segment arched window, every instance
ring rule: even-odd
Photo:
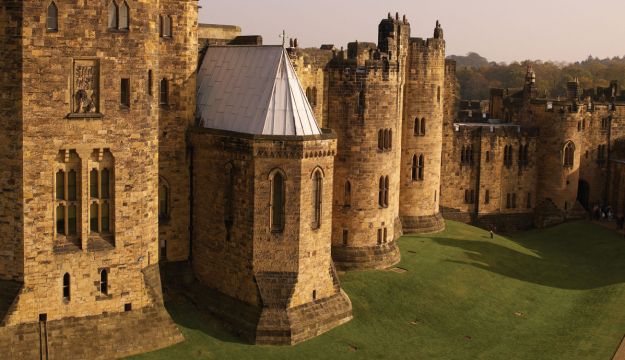
[[[418,160],[417,155],[413,155],[412,161],[411,172],[411,179],[414,181],[418,180]]]
[[[129,8],[128,4],[124,1],[119,7],[118,18],[118,29],[123,30],[128,30],[129,28]]]
[[[420,124],[420,120],[418,117],[414,119],[414,125],[413,132],[415,136],[416,136],[420,135],[420,131],[421,127]]]
[[[418,179],[419,181],[423,181],[424,179],[424,156],[422,153],[419,157],[418,162]]]
[[[111,29],[118,29],[119,20],[118,7],[115,1],[111,1],[108,8],[108,28]]]
[[[168,105],[169,101],[169,96],[168,98],[169,92],[169,84],[167,79],[163,78],[160,82],[160,89],[159,104],[162,105]]]
[[[102,269],[100,273],[100,292],[103,294],[107,295],[108,293],[108,273],[106,269]]]
[[[378,148],[379,150],[383,150],[384,148],[384,134],[382,129],[381,128],[378,132]]]
[[[159,178],[159,191],[158,195],[159,207],[159,220],[163,221],[169,219],[169,203],[170,191],[169,186],[165,180]]]
[[[345,182],[344,195],[344,206],[346,207],[350,207],[351,205],[351,183],[348,181]]]
[[[271,202],[270,206],[271,210],[271,230],[274,232],[283,232],[285,223],[284,221],[285,207],[285,179],[283,174],[279,171],[276,171],[271,179]]]
[[[46,27],[48,31],[58,31],[58,8],[55,2],[51,2],[48,7],[47,10]]]
[[[420,130],[420,135],[423,136],[426,134],[426,119],[424,118],[421,119]]]
[[[563,166],[566,167],[573,167],[574,163],[574,157],[575,147],[573,143],[569,142],[565,145],[563,155]]]
[[[65,273],[63,277],[63,284],[62,288],[63,294],[63,299],[66,301],[70,301],[70,275],[67,273]]]
[[[320,170],[315,170],[313,177],[313,199],[313,221],[312,225],[313,229],[318,229],[321,225],[322,207],[323,185],[323,179],[322,174]]]
[[[389,129],[388,132],[388,147],[386,148],[391,149],[392,149],[392,129]]]

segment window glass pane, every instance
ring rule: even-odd
[[[77,207],[74,205],[69,205],[68,210],[68,234],[71,235],[76,235],[77,233]]]
[[[47,29],[50,30],[57,30],[58,28],[58,9],[55,3],[54,2],[49,5],[47,15]]]
[[[61,205],[58,205],[56,211],[56,222],[57,234],[65,234],[65,206]]]
[[[101,190],[100,194],[102,199],[109,199],[110,193],[110,171],[107,169],[103,169],[101,173]]]
[[[90,230],[95,233],[99,232],[98,225],[98,205],[94,203],[95,204],[91,204],[90,209]]]
[[[68,200],[71,201],[76,201],[77,197],[77,176],[76,171],[72,170],[68,172]]]
[[[99,194],[98,193],[98,172],[96,169],[92,169],[90,173],[90,196],[93,198],[98,198]]]
[[[119,29],[124,29],[124,30],[129,28],[129,10],[128,6],[126,2],[125,2],[120,5],[119,12]]]
[[[159,217],[164,217],[168,215],[168,189],[165,185],[161,185],[159,188]]]
[[[108,13],[108,27],[111,29],[117,29],[118,25],[117,18],[118,20],[117,7],[114,1],[110,1],[112,2],[109,4]]]
[[[101,212],[102,210],[101,219],[102,232],[109,232],[110,228],[109,227],[109,204],[104,202],[101,206]]]
[[[56,199],[59,200],[64,200],[65,198],[65,180],[64,171],[61,170],[56,173]]]

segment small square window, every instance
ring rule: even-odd
[[[124,306],[124,311],[127,312],[133,311],[132,310],[132,303],[126,303]]]

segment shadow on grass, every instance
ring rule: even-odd
[[[588,223],[579,222],[545,230],[532,231],[506,236],[497,236],[492,241],[489,236],[479,236],[480,240],[445,237],[445,233],[432,237],[432,241],[440,245],[462,249],[468,260],[464,261],[455,259],[446,261],[470,266],[511,278],[550,287],[572,290],[587,290],[625,282],[625,239],[620,235]]]
[[[188,264],[184,263],[170,263],[161,267],[161,278],[163,282],[163,289],[165,296],[165,307],[176,324],[186,329],[199,331],[221,342],[232,343],[243,345],[251,345],[240,338],[235,331],[225,322],[215,316],[209,311],[205,309],[188,296],[185,287],[190,286],[189,282],[194,278],[189,272]]]

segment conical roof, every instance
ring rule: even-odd
[[[197,113],[200,118],[200,123],[203,127],[259,135],[275,135],[294,136],[317,135],[321,133],[308,100],[300,84],[294,69],[284,48],[280,46],[226,46],[208,48],[197,75]]]

